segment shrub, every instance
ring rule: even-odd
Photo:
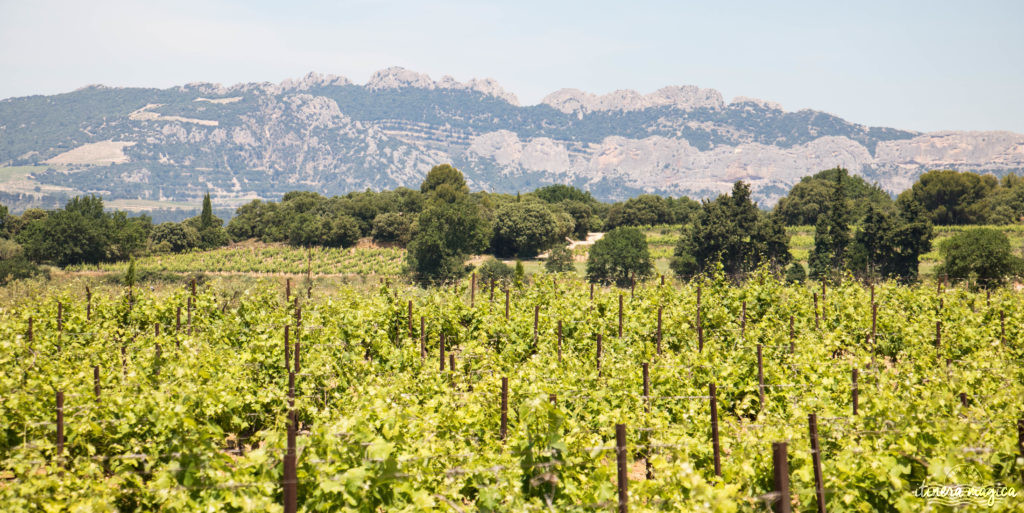
[[[375,242],[382,243],[395,243],[404,247],[410,241],[412,234],[412,222],[410,217],[406,214],[394,212],[395,213],[385,213],[377,215],[374,219],[372,229],[372,237]]]
[[[548,258],[545,264],[545,269],[550,273],[570,272],[575,271],[572,252],[564,245],[554,247],[550,250]]]
[[[492,257],[482,263],[476,272],[483,283],[490,283],[492,280],[496,282],[511,280],[514,273],[513,268]]]
[[[989,228],[977,228],[962,232],[942,242],[939,249],[944,261],[936,271],[939,276],[945,275],[956,281],[965,280],[987,288],[1000,285],[1009,276],[1019,273],[1021,268],[1021,260],[1012,254],[1009,240],[1005,234],[998,230]]]
[[[786,281],[790,283],[801,283],[805,281],[807,277],[807,274],[803,266],[800,262],[793,262],[791,266],[787,270],[785,276]]]

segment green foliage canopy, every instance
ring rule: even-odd
[[[626,286],[634,279],[642,279],[653,274],[653,267],[645,235],[642,231],[634,227],[619,227],[608,232],[591,247],[586,270],[587,279],[592,282],[609,283],[614,283],[620,286]]]

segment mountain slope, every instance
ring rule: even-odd
[[[39,166],[19,179],[0,182],[0,201],[19,207],[58,201],[81,192],[98,193],[111,200],[143,200],[153,202],[193,202],[208,190],[225,206],[258,197],[275,198],[288,190],[309,189],[332,195],[354,190],[417,186],[433,164],[451,162],[463,170],[474,189],[514,192],[552,183],[572,183],[606,199],[619,199],[642,192],[707,197],[726,191],[737,178],[750,182],[759,202],[769,206],[801,177],[840,164],[896,193],[906,187],[923,171],[938,167],[1004,173],[1024,170],[1024,135],[1002,132],[948,132],[924,134],[889,128],[867,127],[818,111],[787,112],[770,102],[740,97],[727,104],[717,91],[690,86],[667,87],[646,95],[629,90],[599,96],[568,88],[551,94],[541,104],[525,107],[493,80],[456,81],[449,76],[440,80],[396,67],[377,72],[366,85],[357,85],[342,77],[310,74],[300,80],[235,85],[191,84],[166,90],[93,86],[65,94],[0,100],[0,166]]]

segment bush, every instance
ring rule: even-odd
[[[1021,269],[1021,260],[1013,255],[1008,237],[999,230],[988,228],[977,228],[962,232],[942,242],[939,249],[944,261],[935,272],[939,276],[947,276],[955,281],[966,280],[987,288],[997,286],[1005,281],[1007,277],[1019,273]]]
[[[551,273],[570,272],[575,271],[572,252],[564,245],[554,247],[550,250],[548,258],[544,265],[547,272]]]
[[[49,278],[49,272],[39,267],[28,259],[23,255],[20,254],[11,258],[0,259],[0,285],[5,285],[11,281],[33,277],[39,275],[43,275]]]
[[[345,248],[353,246],[357,243],[360,237],[360,231],[358,222],[353,216],[341,216],[328,222],[328,228],[325,238],[322,242],[324,246]]]
[[[412,233],[412,220],[408,215],[396,212],[394,213],[385,213],[377,215],[373,220],[372,235],[374,242],[381,243],[395,243],[405,247],[411,239]]]
[[[629,227],[620,227],[610,231],[592,246],[587,263],[587,278],[593,282],[609,283],[613,282],[620,286],[628,286],[633,278],[643,278],[652,275],[653,269],[645,234],[637,228]]]
[[[481,264],[477,271],[478,276],[483,283],[488,284],[492,281],[498,282],[511,280],[514,273],[513,268],[492,257]]]
[[[193,227],[183,223],[165,222],[154,227],[150,235],[151,250],[155,252],[172,252],[176,253],[186,251],[199,246],[199,232]]]
[[[807,274],[803,266],[800,262],[795,262],[786,270],[785,278],[788,283],[802,283],[807,279]]]

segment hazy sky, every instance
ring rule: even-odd
[[[344,75],[361,84],[377,69],[398,65],[439,78],[447,73],[462,81],[474,77],[493,77],[526,104],[533,104],[555,89],[572,87],[598,93],[629,88],[646,93],[667,85],[691,84],[721,90],[727,101],[738,95],[778,101],[787,110],[810,108],[831,112],[854,122],[919,130],[963,129],[1024,131],[1024,1],[987,1],[729,2],[604,2],[342,1],[337,2],[176,0],[172,2],[0,0],[0,98],[66,92],[88,84],[163,87],[198,81],[226,83],[295,79],[311,71]]]

